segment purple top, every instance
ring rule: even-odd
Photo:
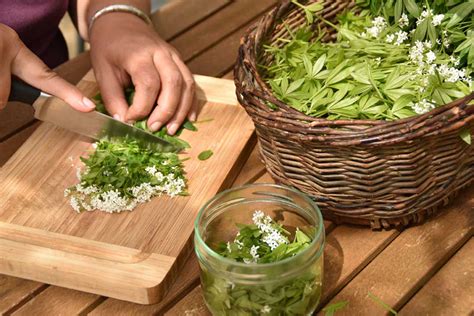
[[[49,67],[54,68],[68,59],[68,53],[65,41],[58,27],[60,21],[67,11],[69,2],[68,0],[56,0],[52,1],[36,0],[0,0],[0,23],[7,25],[14,29],[28,48],[30,49],[46,63]]]

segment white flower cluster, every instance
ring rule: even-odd
[[[409,25],[409,19],[407,15],[408,14],[403,13],[400,18],[398,22],[399,26],[401,27],[399,28],[403,28]]]
[[[271,226],[272,220],[270,216],[266,216],[262,211],[258,210],[254,212],[252,219],[255,225],[262,231],[263,235],[262,241],[264,242],[273,250],[283,243],[288,243],[288,241],[282,236],[280,232]]]
[[[271,312],[271,307],[267,305],[266,305],[261,309],[261,313],[263,314],[267,314]]]
[[[431,22],[433,26],[439,26],[442,22],[444,18],[444,14],[439,14],[435,15],[433,14],[433,10],[428,10],[424,9],[417,20],[417,25],[421,24],[425,19],[430,18],[431,18]]]
[[[259,258],[258,252],[259,246],[257,246],[253,245],[250,250],[249,252],[252,257],[252,259],[244,259],[244,263],[248,264],[251,263],[256,263]]]
[[[427,99],[424,99],[419,102],[412,105],[413,110],[418,114],[422,114],[426,113],[435,108],[435,104],[426,100]]]
[[[428,41],[423,42],[416,41],[409,51],[409,58],[412,63],[418,65],[417,73],[418,75],[425,76],[434,74],[436,70],[445,81],[454,83],[458,81],[464,81],[468,86],[472,86],[472,81],[467,75],[465,69],[458,69],[454,67],[459,64],[459,60],[453,56],[450,57],[450,62],[454,65],[451,67],[445,64],[438,65],[434,63],[436,59],[436,54],[431,50],[432,44]]]
[[[361,35],[364,36],[364,37],[368,35],[369,35],[374,38],[378,38],[387,26],[387,23],[383,17],[375,17],[372,21],[372,26],[367,28],[366,27],[366,32]]]
[[[408,38],[408,33],[400,30],[394,34],[388,34],[386,37],[386,42],[394,44],[397,46],[398,46],[404,43]]]
[[[110,213],[125,211],[132,211],[138,204],[150,201],[152,197],[160,195],[164,193],[173,197],[181,194],[184,190],[186,185],[184,179],[177,177],[173,174],[169,174],[165,176],[157,170],[155,166],[145,168],[147,172],[156,177],[160,185],[153,185],[149,183],[143,183],[135,187],[129,189],[130,196],[125,196],[118,190],[111,190],[99,193],[100,189],[95,186],[88,186],[84,187],[81,183],[76,185],[73,190],[67,188],[64,193],[66,197],[70,197],[70,203],[73,209],[78,212],[85,210],[88,211],[98,210]]]

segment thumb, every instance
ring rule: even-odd
[[[63,79],[48,67],[32,52],[23,44],[22,45],[12,63],[12,73],[29,84],[38,88],[43,91],[60,98],[76,110],[83,112],[89,112],[95,109],[95,104],[88,98],[76,87]]]

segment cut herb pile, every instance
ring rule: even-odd
[[[331,119],[361,119],[396,120],[423,113],[469,94],[473,91],[474,41],[474,21],[473,16],[474,0],[430,1],[400,0],[383,1],[373,0],[358,0],[358,4],[362,9],[360,15],[347,11],[338,16],[339,24],[335,25],[317,16],[323,5],[317,3],[306,6],[293,2],[305,11],[308,23],[319,20],[337,29],[337,41],[325,44],[321,40],[326,36],[322,32],[313,40],[314,33],[308,24],[292,34],[290,40],[282,39],[283,47],[267,46],[266,53],[274,56],[271,65],[262,67],[266,80],[278,98],[298,110],[310,116]]]
[[[138,204],[148,202],[151,198],[165,194],[172,197],[186,194],[186,180],[182,162],[176,153],[165,153],[155,152],[150,149],[141,147],[135,140],[115,140],[111,141],[104,139],[94,145],[94,150],[86,157],[80,157],[85,166],[83,170],[78,169],[79,184],[65,190],[65,196],[69,197],[72,208],[77,212],[98,210],[110,213],[133,210]],[[184,128],[196,132],[197,128],[190,122],[186,121],[175,136],[168,135],[165,127],[153,134],[168,141],[181,148],[189,148],[189,144],[178,138]],[[95,99],[97,104],[97,110],[106,114],[105,107],[99,94]],[[127,102],[131,103],[134,93],[133,89],[126,89]],[[146,119],[135,123],[136,127],[147,130]]]
[[[126,210],[131,211],[140,203],[148,202],[152,197],[164,194],[175,196],[185,193],[186,183],[182,164],[176,153],[158,153],[141,147],[134,141],[111,142],[103,140],[96,144],[96,148],[87,158],[81,157],[82,161],[85,165],[85,169],[78,173],[80,183],[66,190],[65,195],[69,197],[71,205],[77,212],[99,210],[107,212],[118,212]]]
[[[238,280],[232,280],[224,278],[219,274],[203,269],[202,279],[204,296],[208,305],[213,313],[221,315],[306,315],[315,309],[321,294],[321,280],[322,256],[315,263],[299,272],[297,276],[284,279],[279,275],[265,280],[265,284],[252,285],[239,283]],[[291,257],[308,248],[312,240],[307,234],[297,228],[292,241],[290,240],[291,234],[280,225],[267,216],[261,211],[256,211],[253,216],[253,225],[238,224],[239,231],[233,242],[221,242],[215,250],[222,256],[240,262],[248,264],[265,264],[277,262]]]

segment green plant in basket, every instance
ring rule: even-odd
[[[426,113],[435,108],[473,93],[474,39],[474,20],[469,12],[474,11],[474,1],[434,1],[394,0],[388,1],[370,0],[357,2],[362,9],[357,15],[348,10],[338,16],[338,26],[318,16],[318,10],[322,8],[313,4],[306,6],[293,2],[305,11],[309,24],[295,31],[289,30],[291,39],[280,39],[282,46],[266,46],[266,52],[274,58],[270,65],[261,67],[267,82],[277,97],[297,110],[311,116],[334,120],[343,119],[395,120]],[[322,42],[326,34],[320,31],[315,33],[310,26],[314,19],[337,29],[337,39],[333,42]]]
[[[310,230],[305,232],[296,227],[294,237],[290,238],[292,234],[283,227],[261,211],[255,211],[252,225],[237,224],[239,231],[232,242],[221,242],[215,249],[221,256],[239,262],[250,265],[261,265],[268,264],[267,275],[271,275],[264,285],[246,284],[237,282],[203,268],[202,278],[203,290],[206,301],[211,311],[217,315],[306,315],[314,309],[318,303],[321,292],[322,258],[315,264],[311,265],[297,275],[290,278],[281,278],[281,272],[274,271],[272,276],[272,264],[292,257],[308,248],[312,241]]]

